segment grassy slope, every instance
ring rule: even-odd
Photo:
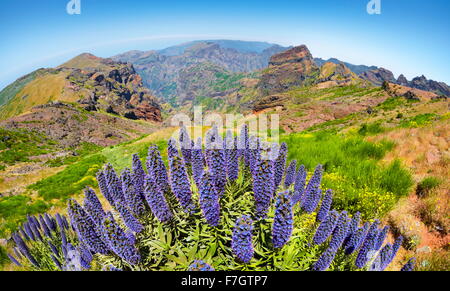
[[[0,108],[0,119],[6,119],[13,116],[19,115],[28,111],[35,106],[43,104],[56,100],[68,102],[73,102],[77,100],[79,96],[66,96],[62,94],[65,86],[67,73],[62,72],[57,74],[47,74],[37,78],[26,85],[16,94],[14,98],[10,99],[5,105]]]

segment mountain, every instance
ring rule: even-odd
[[[392,72],[386,69],[382,68],[379,68],[371,70],[365,72],[360,75],[360,77],[371,82],[372,83],[376,85],[381,86],[385,81],[394,83],[397,81],[396,80]]]
[[[324,60],[320,58],[315,58],[314,60],[319,67],[326,63],[343,64],[348,68],[354,73],[357,75],[360,75],[368,71],[377,69],[379,67],[373,66],[359,65],[355,65],[350,63],[341,61],[335,58],[331,58],[327,60]]]
[[[102,111],[122,116],[131,119],[138,119],[161,122],[161,109],[155,98],[148,89],[143,86],[141,77],[136,72],[131,64],[116,62],[110,59],[104,59],[88,54],[82,54],[56,68],[41,69],[21,78],[0,92],[1,100],[0,119],[5,119],[28,112],[34,107],[54,101],[69,102],[81,104],[87,111]]]
[[[449,97],[450,97],[450,87],[446,84],[443,82],[438,82],[433,80],[429,80],[424,76],[422,74],[422,76],[412,79],[412,81],[408,82],[408,86],[414,88],[422,90],[429,91],[433,92],[439,95],[443,95]]]
[[[263,71],[259,87],[263,95],[270,95],[283,92],[295,86],[303,86],[315,82],[320,72],[320,70],[315,63],[311,53],[306,46],[302,45],[272,56],[269,63],[269,67]]]
[[[206,94],[218,94],[222,92],[211,92],[211,84],[218,82],[242,78],[245,74],[266,68],[272,55],[286,50],[287,48],[268,43],[220,40],[196,41],[158,51],[132,51],[112,57],[114,60],[132,63],[138,73],[142,76],[144,84],[154,92],[156,96],[161,97],[175,106],[182,105],[196,96],[202,96]],[[193,82],[196,86],[190,86]]]

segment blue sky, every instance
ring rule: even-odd
[[[381,15],[369,15],[365,9],[369,0],[281,0],[271,1],[257,0],[198,1],[112,0],[81,0],[82,15],[70,15],[66,13],[67,0],[0,0],[0,89],[19,77],[37,68],[55,66],[83,52],[89,52],[102,57],[107,57],[133,49],[145,50],[158,49],[194,39],[230,39],[266,41],[286,45],[306,44],[315,57],[329,58],[334,57],[356,64],[376,65],[388,68],[397,76],[402,72],[408,79],[423,74],[429,78],[450,83],[450,0],[425,1],[411,0],[381,0]]]

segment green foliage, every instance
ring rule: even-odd
[[[368,124],[364,123],[360,128],[358,131],[359,134],[363,136],[376,135],[385,132],[386,129],[378,122],[374,123],[370,123]]]
[[[9,258],[8,258],[6,249],[2,246],[0,244],[0,268],[2,267],[9,262]]]
[[[241,73],[233,74],[218,72],[216,74],[216,78],[217,78],[213,83],[213,87],[214,91],[220,92],[224,92],[234,88],[237,88],[241,86],[240,81],[241,80],[246,77],[246,74]]]
[[[434,121],[440,119],[439,115],[430,113],[425,113],[427,114],[423,114],[417,115],[412,118],[408,120],[403,120],[400,124],[401,127],[406,128],[413,128],[425,126],[430,124]]]
[[[409,171],[402,167],[400,160],[395,160],[387,167],[382,169],[379,182],[380,187],[386,191],[391,192],[395,194],[399,197],[408,195],[410,190],[414,183],[413,182],[411,173]]]
[[[423,197],[427,196],[435,189],[441,185],[441,180],[435,177],[428,177],[424,179],[417,185],[416,193],[417,195]]]
[[[74,163],[78,161],[84,157],[96,153],[102,149],[102,147],[95,144],[86,142],[82,142],[78,147],[69,149],[74,151],[75,155],[66,156],[62,157],[58,157],[54,159],[50,160],[46,162],[46,165],[50,167],[59,167],[63,165],[66,165]]]
[[[319,163],[323,164],[326,172],[324,176],[324,186],[334,190],[336,199],[334,203],[336,208],[353,212],[359,211],[367,218],[372,218],[386,214],[399,198],[407,194],[412,185],[412,179],[410,173],[401,167],[400,163],[396,161],[386,167],[381,166],[379,162],[394,146],[393,142],[384,141],[377,143],[366,142],[361,136],[346,137],[324,132],[312,134],[295,134],[285,137],[281,140],[287,142],[289,149],[289,160],[296,159],[300,164],[304,164],[310,171]]]
[[[205,110],[216,110],[220,108],[224,104],[224,100],[219,98],[214,98],[203,96],[198,96],[194,101],[194,105],[197,106],[203,106]]]
[[[48,153],[56,149],[56,142],[39,133],[22,130],[8,130],[0,127],[0,162],[9,165],[21,162],[30,162],[30,157]]]
[[[0,106],[1,106],[6,103],[17,95],[27,84],[35,79],[38,72],[39,71],[34,71],[36,72],[31,73],[12,83],[12,84],[8,86],[0,92]]]
[[[107,160],[103,155],[97,154],[88,157],[67,167],[67,168],[55,175],[40,181],[28,187],[38,192],[40,196],[46,200],[59,199],[63,201],[72,195],[78,193],[87,186],[95,187],[96,185],[95,175]]]
[[[406,104],[406,100],[404,98],[400,97],[392,97],[385,100],[385,101],[377,106],[378,109],[381,109],[386,111],[390,111],[395,109],[405,104]]]
[[[49,209],[49,204],[41,200],[33,201],[32,202],[31,198],[25,195],[18,195],[5,197],[0,198],[0,236],[5,235],[8,231],[12,231],[17,229],[18,223],[24,221],[27,214],[31,215],[41,213],[43,213]]]

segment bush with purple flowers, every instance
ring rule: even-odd
[[[332,190],[321,189],[323,167],[319,165],[309,179],[304,165],[297,170],[297,161],[292,161],[286,169],[288,152],[286,144],[265,144],[258,138],[249,134],[247,126],[241,131],[243,135],[236,137],[229,132],[222,138],[216,126],[206,134],[204,146],[201,139],[193,143],[186,129],[182,129],[180,138],[168,142],[168,166],[163,161],[161,153],[156,146],[150,147],[145,169],[136,154],[129,163],[131,170],[125,169],[120,177],[110,163],[97,174],[99,192],[86,188],[83,204],[71,199],[68,205],[69,221],[63,215],[31,217],[12,235],[13,246],[9,259],[20,268],[28,270],[191,270],[207,271],[218,270],[316,270],[385,270],[393,260],[401,243],[401,237],[393,244],[387,243],[388,228],[380,226],[379,220],[371,223],[361,221],[361,214],[334,210]],[[403,270],[412,270],[412,261],[405,266]]]

